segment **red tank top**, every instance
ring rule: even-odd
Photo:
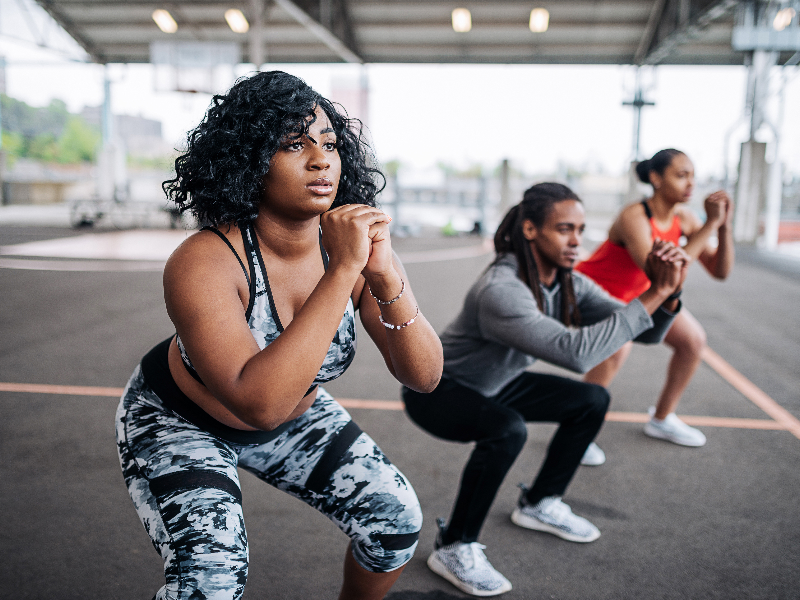
[[[638,266],[630,256],[627,249],[606,239],[588,259],[576,265],[575,270],[589,277],[602,287],[611,295],[626,303],[639,296],[650,287],[650,282],[643,270]],[[658,238],[678,245],[681,235],[680,219],[676,214],[669,229],[665,231],[659,229],[646,202],[641,201],[650,223],[652,240]]]

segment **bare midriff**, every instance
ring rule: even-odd
[[[208,389],[193,378],[184,367],[177,344],[174,337],[169,348],[168,361],[171,374],[180,390],[210,416],[221,423],[233,428],[246,431],[256,431],[259,429],[249,425],[237,417],[216,398],[212,395]],[[314,402],[317,390],[316,385],[311,392],[305,396],[290,415],[283,422],[291,421],[305,412]]]

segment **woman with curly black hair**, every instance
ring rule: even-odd
[[[341,599],[378,599],[384,596],[415,551],[422,515],[412,486],[320,385],[341,375],[353,359],[355,348],[354,312],[360,308],[363,326],[380,350],[391,373],[406,386],[423,392],[435,389],[442,371],[442,348],[436,334],[419,311],[402,265],[391,250],[387,215],[374,207],[380,173],[368,162],[368,148],[356,126],[300,79],[278,71],[240,79],[226,95],[215,96],[203,122],[189,134],[187,151],[176,160],[176,177],[164,183],[165,192],[179,207],[209,225],[187,239],[171,256],[164,270],[165,302],[177,333],[150,350],[130,379],[117,412],[117,441],[123,473],[136,510],[164,562],[166,582],[155,598],[241,598],[247,576],[248,554],[237,466],[304,501],[332,519],[351,539],[345,562]]]

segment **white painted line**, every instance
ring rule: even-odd
[[[83,234],[79,236],[19,244],[0,247],[0,268],[35,270],[87,272],[142,271],[162,271],[167,259],[177,246],[193,232],[183,230],[169,231],[146,231],[142,230]],[[476,257],[493,252],[493,242],[487,239],[480,244],[461,247],[420,251],[398,252],[400,259],[405,264],[437,262]],[[12,258],[23,256],[81,260],[59,260]]]

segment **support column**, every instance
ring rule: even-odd
[[[759,215],[764,204],[765,188],[767,178],[768,166],[766,162],[766,143],[751,140],[741,144],[741,152],[739,166],[739,176],[736,187],[736,202],[734,226],[734,240],[741,242],[755,243],[759,233]]]
[[[635,172],[636,164],[642,159],[640,147],[641,119],[641,111],[644,106],[654,106],[654,102],[644,100],[640,74],[641,67],[636,66],[634,98],[632,101],[623,102],[623,106],[632,106],[634,110],[633,139],[632,150],[632,160],[629,171],[629,181],[628,190],[626,194],[626,202],[630,202],[638,198],[638,192],[637,187],[638,177]]]
[[[511,207],[510,173],[509,159],[503,159],[501,163],[500,174],[500,203],[499,207],[500,213],[499,218],[502,219]]]
[[[746,104],[746,110],[750,117],[750,139],[742,144],[739,166],[739,176],[735,193],[736,208],[734,226],[734,239],[738,242],[755,243],[760,233],[760,214],[765,205],[767,186],[769,179],[769,168],[766,162],[766,144],[755,140],[756,133],[766,122],[766,104],[769,97],[769,79],[771,68],[777,63],[778,53],[757,50],[753,52],[751,63],[749,67]],[[774,135],[779,135],[775,130]]]
[[[254,63],[257,70],[266,62],[266,55],[264,41],[264,0],[250,0],[250,10],[251,22],[249,30],[249,56],[250,62]]]
[[[104,79],[104,97],[101,116],[102,138],[102,146],[97,158],[98,167],[97,194],[100,199],[106,201],[121,201],[126,199],[127,190],[126,154],[122,141],[113,129],[113,118],[111,106],[111,80],[109,74],[109,66],[106,64]]]

